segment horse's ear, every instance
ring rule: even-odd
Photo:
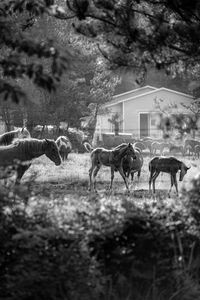
[[[49,142],[49,140],[45,138],[45,140],[48,144]]]
[[[187,167],[187,171],[188,170],[192,167],[190,166],[191,167]]]
[[[22,134],[23,132],[25,127],[22,127],[21,132]]]

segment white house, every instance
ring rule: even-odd
[[[104,112],[98,115],[95,136],[95,141],[97,138],[102,141],[102,134],[107,133],[112,133],[114,130],[113,126],[109,120],[118,112],[120,123],[120,132],[124,134],[122,135],[129,134],[136,138],[141,138],[147,136],[160,137],[162,133],[158,126],[160,120],[160,116],[165,113],[172,113],[176,114],[180,113],[187,114],[190,112],[181,104],[189,105],[193,99],[193,96],[180,92],[162,87],[163,88],[157,88],[150,86],[146,86],[121,94],[114,96],[112,101],[106,103],[103,107]]]

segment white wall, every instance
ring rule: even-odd
[[[110,112],[106,114],[98,116],[98,123],[100,128],[101,134],[107,132],[111,132],[112,127],[108,119],[112,117],[112,114],[118,113],[121,115],[121,119],[124,121],[123,124],[124,133],[131,133],[135,135],[133,136],[139,137],[140,133],[140,113],[150,113],[150,135],[154,135],[161,136],[162,132],[157,129],[159,121],[157,116],[160,111],[156,105],[156,100],[162,100],[159,101],[161,109],[166,112],[168,108],[168,110],[173,113],[188,113],[188,110],[180,104],[183,103],[189,105],[193,99],[188,95],[168,90],[163,88],[161,89],[153,90],[145,94],[139,95],[135,98],[131,98],[123,102],[107,106]],[[175,106],[177,107],[169,110],[169,106]],[[129,98],[130,94],[129,93],[125,93]],[[156,122],[152,121],[157,118]]]
[[[128,101],[124,101],[124,121],[125,119],[124,128],[125,132],[139,132],[140,127],[139,118],[140,113],[149,113],[153,114],[160,111],[156,106],[155,100],[163,100],[160,103],[161,108],[166,112],[168,107],[169,109],[169,105],[174,105],[174,104],[178,107],[171,109],[171,112],[176,113],[184,112],[188,114],[188,110],[181,105],[181,103],[187,104],[191,103],[192,99],[181,94],[175,93],[165,90],[157,90],[152,93],[149,93]],[[150,134],[155,130],[155,126],[150,128]]]

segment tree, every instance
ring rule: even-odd
[[[42,43],[30,37],[26,32],[27,28],[31,27],[38,17],[46,15],[62,20],[73,20],[72,26],[76,29],[77,33],[82,34],[96,41],[100,52],[108,60],[110,68],[127,67],[137,73],[137,81],[141,85],[149,65],[159,69],[164,68],[167,72],[174,76],[179,73],[183,74],[187,72],[196,79],[200,72],[199,64],[200,56],[199,48],[200,44],[199,36],[200,20],[200,5],[198,0],[189,1],[185,0],[104,0],[66,0],[67,6],[61,1],[57,6],[54,0],[2,0],[0,17],[1,27],[1,42],[7,55],[1,62],[2,74],[14,79],[25,75],[32,79],[38,86],[46,88],[50,91],[55,89],[61,75],[70,65],[71,55],[68,47],[66,56],[62,55],[51,40],[46,40]],[[23,96],[22,90],[1,78],[1,91],[6,99],[10,94],[14,101],[18,101],[19,96]],[[42,62],[24,63],[24,54],[33,58],[35,54],[38,60],[43,59],[51,62],[50,72],[46,72]]]
[[[74,26],[78,32],[97,41],[101,53],[108,61],[111,68],[122,67],[132,68],[138,75],[137,80],[140,85],[142,83],[149,65],[160,69],[164,68],[167,73],[172,75],[188,73],[195,78],[199,75],[200,71],[200,46],[199,34],[200,22],[200,4],[198,0],[189,1],[187,0],[131,0],[95,0],[91,1],[83,0],[75,0],[71,1],[67,1],[67,6],[71,11],[71,15],[76,16],[79,21],[74,24]],[[64,12],[61,19],[65,18]]]
[[[28,34],[29,27],[32,27],[39,17],[46,14],[53,15],[56,9],[54,5],[54,1],[48,0],[2,0],[0,4],[0,43],[1,47],[0,58],[0,93],[5,101],[10,97],[15,104],[21,99],[25,99],[25,94],[23,90],[17,82],[17,79],[26,77],[30,79],[39,87],[47,89],[49,91],[55,91],[56,87],[59,82],[61,75],[70,67],[72,59],[70,48],[63,50],[57,48],[52,40],[48,39],[42,41]],[[50,66],[47,70],[46,65]]]

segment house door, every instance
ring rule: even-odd
[[[141,113],[140,116],[140,138],[141,138],[145,137],[149,135],[149,114],[147,113]]]

